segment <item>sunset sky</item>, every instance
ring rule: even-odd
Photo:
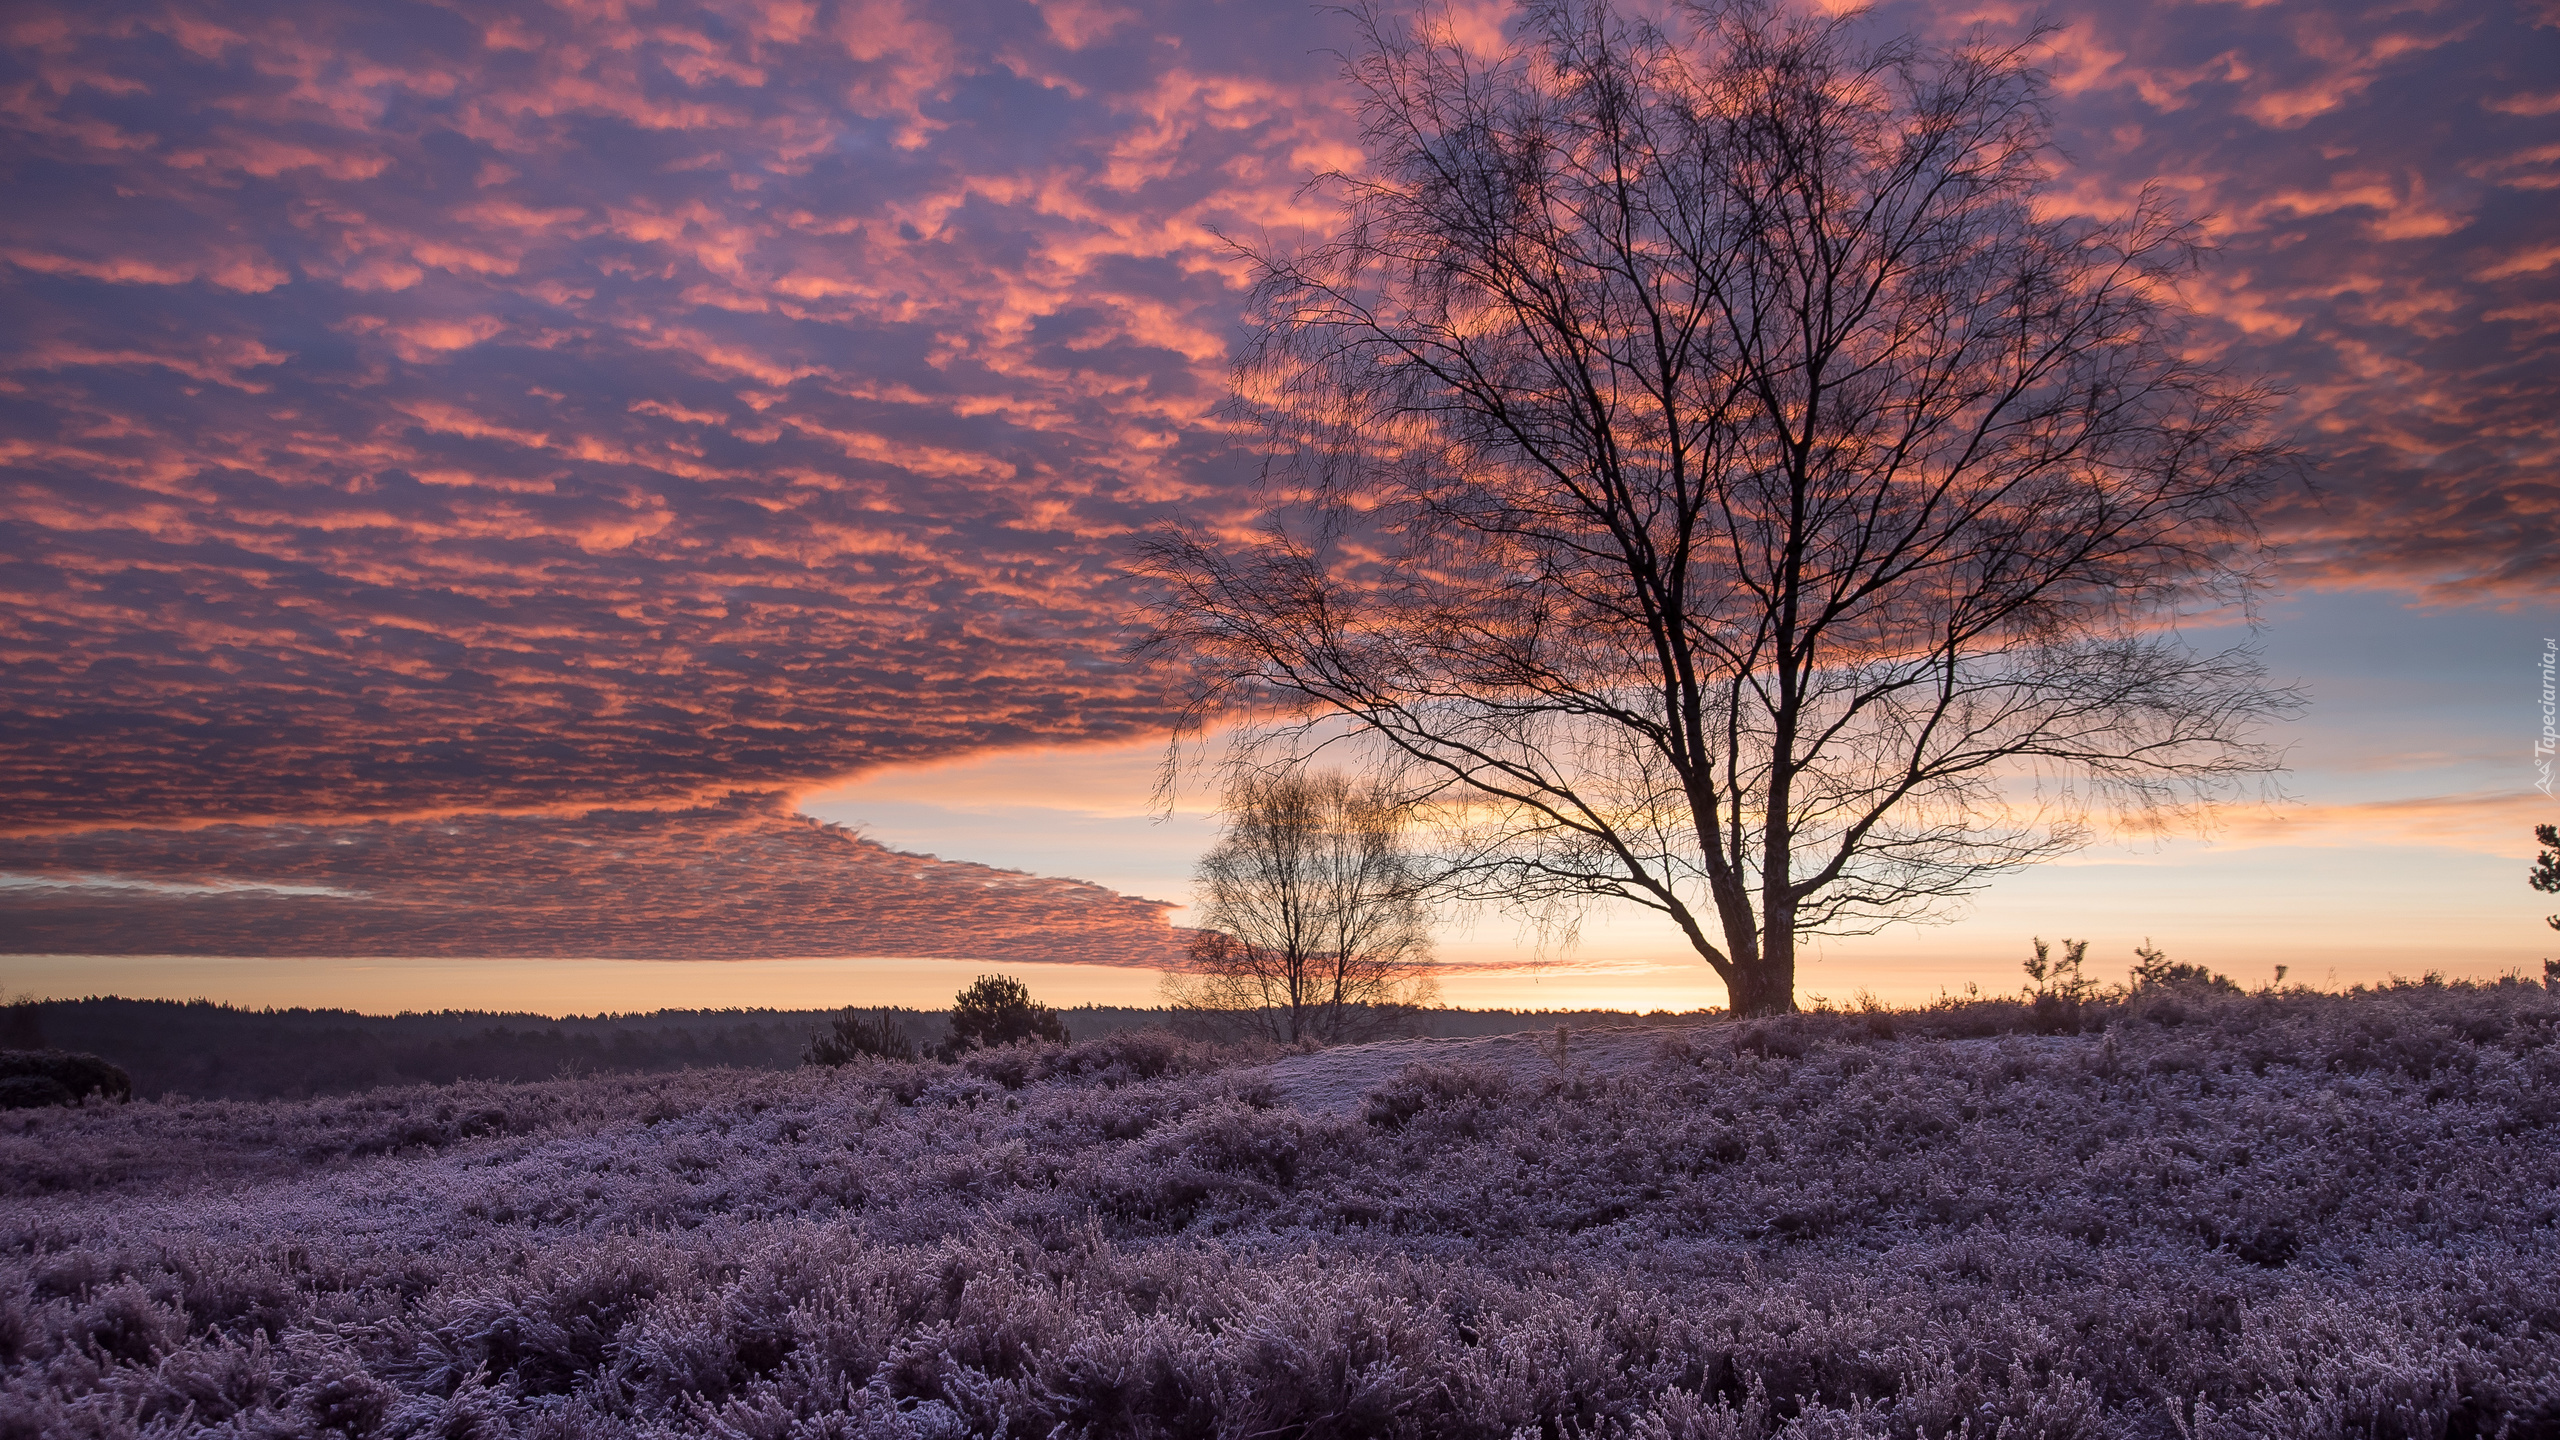
[[[983,968],[1026,974],[1046,1000],[1147,1003],[1214,822],[1196,784],[1162,814],[1149,796],[1168,718],[1163,680],[1128,663],[1130,536],[1165,521],[1237,522],[1257,507],[1253,440],[1220,414],[1248,268],[1221,236],[1286,248],[1326,224],[1306,176],[1359,161],[1338,16],[1293,3],[480,4],[25,3],[7,9],[0,209],[0,990],[392,1008],[931,1003]],[[2012,986],[2032,934],[2087,936],[2108,979],[2145,937],[2248,982],[2532,971],[2560,946],[2525,878],[2533,823],[2560,820],[2535,771],[2547,647],[2560,613],[2560,2],[2024,5],[1883,5],[1866,24],[1944,38],[2048,17],[2061,207],[2108,214],[2153,182],[2203,220],[2218,249],[2194,285],[2199,346],[2280,384],[2312,477],[2263,516],[2284,557],[2257,643],[2308,694],[2282,795],[2227,811],[2208,833],[2113,841],[1995,886],[1960,923],[1819,946],[1801,988],[1834,997]],[[1490,915],[1450,920],[1447,997],[1467,1004],[1715,1005],[1723,989],[1664,929],[1601,916],[1563,949]],[[1460,32],[1496,44],[1506,9],[1454,10]]]

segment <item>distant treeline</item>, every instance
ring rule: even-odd
[[[202,1001],[178,1002],[107,997],[14,1004],[0,1027],[0,1044],[19,1048],[50,1047],[95,1054],[121,1067],[132,1077],[137,1098],[176,1093],[202,1098],[267,1099],[346,1093],[387,1085],[474,1079],[532,1080],[585,1071],[656,1072],[703,1066],[782,1068],[797,1064],[810,1028],[808,1017],[776,1011],[682,1011],[558,1020],[540,1015],[458,1011],[380,1017],[341,1010],[253,1010]]]
[[[378,1016],[343,1010],[253,1010],[212,1002],[96,998],[21,1002],[0,1011],[0,1048],[55,1048],[98,1055],[128,1072],[138,1099],[176,1093],[197,1098],[274,1099],[348,1093],[386,1085],[485,1080],[541,1080],[569,1073],[651,1073],[712,1066],[783,1070],[800,1064],[809,1040],[841,1011],[752,1009],[678,1010],[562,1018],[520,1013],[454,1011]],[[1413,1033],[1441,1037],[1500,1034],[1533,1029],[1643,1023],[1648,1017],[1617,1011],[1516,1011],[1432,1010],[1417,1017]],[[1163,1009],[1085,1006],[1059,1011],[1076,1040],[1169,1024],[1179,1017]],[[941,1011],[900,1012],[919,1042],[940,1038],[946,1021]]]

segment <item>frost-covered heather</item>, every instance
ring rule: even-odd
[[[1291,1109],[1263,1057],[1138,1035],[978,1063],[425,1087],[313,1102],[160,1104],[17,1115],[0,1124],[0,1435],[951,1436],[2538,1435],[2560,1434],[2560,1000],[2513,984],[2347,996],[2178,997],[2105,1012],[2103,1034],[1963,1034],[2034,1019],[2019,1006],[1704,1027],[1667,1038],[1649,1064],[1615,1075],[1416,1066],[1347,1115]]]

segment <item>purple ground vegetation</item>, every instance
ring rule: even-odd
[[[454,1084],[300,1102],[161,1102],[15,1114],[0,1126],[0,1436],[1302,1437],[2464,1436],[2560,1434],[2560,997],[2513,985],[2404,987],[2361,996],[2160,994],[2064,1017],[2004,1003],[1708,1025],[1675,1034],[1635,1073],[1520,1075],[1419,1064],[1378,1088],[1358,1114],[1308,1114],[1279,1103],[1262,1055],[1143,1034],[931,1064]]]

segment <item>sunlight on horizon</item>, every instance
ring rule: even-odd
[[[2120,982],[2137,945],[2151,942],[2254,988],[2285,965],[2289,982],[2333,989],[2434,972],[2466,980],[2532,974],[2556,947],[2539,897],[2522,884],[2530,820],[2543,803],[2526,788],[2524,685],[2500,696],[2490,661],[2526,650],[2534,618],[2502,611],[2416,612],[2378,596],[2312,594],[2290,601],[2266,635],[2273,666],[2311,679],[2314,709],[2294,730],[2296,805],[2232,807],[2213,836],[2103,844],[1996,881],[1953,924],[1804,942],[1797,993],[1845,1004],[1862,993],[1905,1006],[1953,992],[2014,993],[2033,937],[2090,939],[2093,977]],[[0,956],[0,990],[62,998],[92,994],[384,1011],[482,1008],[554,1015],[702,1007],[828,1008],[850,1004],[939,1005],[976,973],[1019,973],[1049,1004],[1157,1004],[1159,971],[1138,967],[928,958],[649,959]],[[902,851],[1094,883],[1124,894],[1187,906],[1192,864],[1218,835],[1210,773],[1189,775],[1168,814],[1155,797],[1161,740],[1025,748],[881,769],[799,794],[798,810]],[[1639,913],[1593,913],[1572,946],[1544,944],[1505,914],[1447,917],[1438,944],[1444,1002],[1472,1008],[1695,1009],[1724,1003],[1723,988],[1665,919]]]

